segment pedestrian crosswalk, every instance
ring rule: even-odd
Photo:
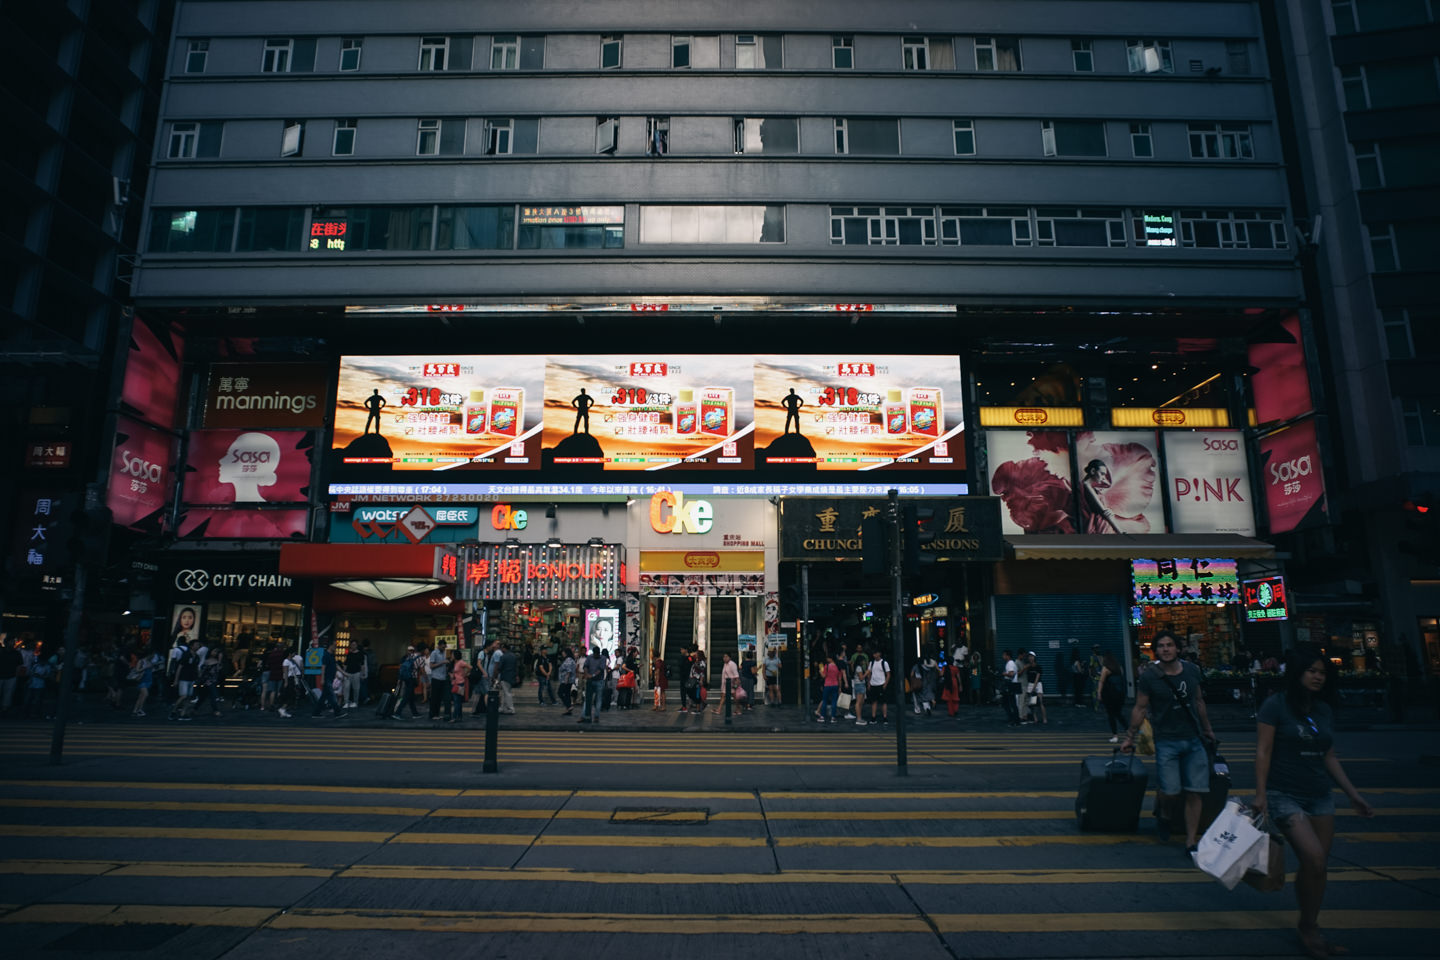
[[[174,759],[288,760],[328,758],[342,753],[347,760],[364,762],[403,760],[419,763],[469,765],[483,762],[484,732],[473,730],[390,730],[319,728],[297,729],[126,727],[72,727],[64,744],[67,757],[163,756]],[[505,765],[640,766],[722,766],[743,763],[748,767],[777,766],[889,765],[896,761],[893,735],[844,737],[819,734],[741,734],[730,736],[586,731],[507,731],[500,737],[498,760]],[[996,769],[1076,766],[1085,755],[1109,752],[1110,746],[1091,734],[1061,733],[1019,738],[997,738],[993,733],[923,732],[910,734],[908,763],[917,767],[983,767]],[[50,750],[48,731],[32,728],[14,734],[0,750],[0,754],[39,755]],[[1226,746],[1226,754],[1232,764],[1253,761],[1255,747],[1248,741]],[[1351,758],[1346,762],[1371,763],[1373,758]]]
[[[233,957],[270,956],[281,941],[308,956],[335,934],[357,937],[345,949],[415,953],[455,950],[547,954],[597,947],[596,935],[673,956],[702,950],[715,936],[734,937],[730,949],[761,949],[759,938],[786,935],[790,955],[951,957],[1292,956],[1294,895],[1223,889],[1150,834],[1079,834],[1064,790],[811,790],[403,785],[161,779],[66,779],[32,766],[0,781],[0,936],[14,956],[49,955],[81,930],[119,942],[137,931],[209,933],[233,946]],[[1324,923],[1361,956],[1427,956],[1440,925],[1440,787],[1398,785],[1367,791],[1385,815],[1369,822],[1342,815]]]

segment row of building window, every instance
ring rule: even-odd
[[[1148,209],[1000,206],[857,206],[831,208],[830,231],[832,245],[917,245],[1083,247],[1168,246],[1222,249],[1285,249],[1286,230],[1281,210]]]
[[[1023,67],[1021,38],[1014,36],[959,37],[908,34],[900,37],[898,55],[890,69],[922,72],[968,70],[979,72],[1021,72]],[[489,36],[487,51],[483,46],[480,62],[493,71],[538,70],[545,68],[545,35],[510,34]],[[462,35],[420,36],[415,69],[420,72],[471,70],[475,63],[475,37]],[[784,37],[779,34],[733,34],[723,38],[733,49],[726,62],[737,70],[777,70],[785,68]],[[273,38],[263,40],[260,53],[260,73],[302,73],[316,70],[316,38]],[[722,39],[720,35],[669,35],[671,69],[720,69]],[[1176,68],[1170,40],[1131,38],[1125,40],[1124,71],[1133,74],[1174,74]],[[599,35],[595,57],[599,70],[617,70],[625,68],[625,34]],[[1225,40],[1225,71],[1236,76],[1251,73],[1250,40]],[[839,71],[856,69],[856,35],[832,35],[830,66]],[[1096,73],[1095,39],[1071,39],[1070,68],[1077,73]],[[188,74],[204,74],[209,66],[211,39],[188,39],[183,70]],[[343,73],[361,71],[364,37],[342,37],[336,69]],[[1221,72],[1222,66],[1190,58],[1189,72],[1212,75]],[[886,44],[895,57],[895,36],[862,36],[862,43]],[[1111,72],[1122,72],[1119,60],[1102,64]]]
[[[1392,30],[1424,25],[1436,22],[1438,0],[1330,0],[1336,34],[1347,35],[1362,31]]]
[[[1440,96],[1440,58],[1430,56],[1339,67],[1345,110],[1350,111],[1432,105]]]
[[[898,118],[833,118],[834,155],[901,156],[901,122]],[[1093,120],[1040,120],[1040,146],[1045,157],[1106,157],[1112,155],[1106,121]],[[798,117],[732,118],[733,152],[737,155],[799,155]],[[1247,123],[1187,123],[1189,158],[1229,160],[1255,158],[1252,131]],[[478,127],[486,155],[537,154],[540,150],[540,117],[481,119]],[[221,157],[223,121],[174,121],[170,126],[166,157],[170,159],[200,159]],[[470,118],[420,118],[416,124],[415,156],[464,156]],[[672,154],[672,117],[647,117],[643,152],[652,157]],[[356,155],[359,119],[333,120],[328,155],[340,157]],[[619,149],[621,117],[596,117],[593,153],[610,156]],[[306,156],[306,120],[283,120],[279,153],[282,158]],[[976,120],[950,120],[954,156],[979,156]],[[1128,155],[1139,159],[1156,157],[1151,122],[1128,123]],[[690,155],[715,155],[698,151]]]
[[[624,247],[625,206],[528,207],[511,205],[430,205],[330,207],[311,210],[307,232],[307,207],[160,208],[153,211],[148,249],[152,253],[195,253],[323,250],[364,251],[444,251],[518,249],[600,249]],[[1146,209],[997,206],[830,206],[830,242],[834,245],[1061,247],[1165,246],[1210,249],[1280,249],[1286,247],[1286,230],[1281,210]],[[786,242],[787,208],[782,204],[647,204],[638,206],[640,244],[764,244]]]

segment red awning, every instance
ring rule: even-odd
[[[445,583],[454,583],[454,550],[432,545],[374,545],[299,543],[289,543],[281,545],[279,573],[293,578],[322,580],[393,579],[433,580]],[[452,558],[447,570],[446,557]]]

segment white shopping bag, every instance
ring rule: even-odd
[[[1268,862],[1268,835],[1255,825],[1246,807],[1239,800],[1231,799],[1201,839],[1193,858],[1199,868],[1222,883],[1228,889],[1233,889],[1249,869],[1264,869],[1260,864],[1263,857]]]

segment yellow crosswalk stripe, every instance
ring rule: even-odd
[[[46,903],[22,907],[0,917],[2,924],[175,924],[191,926],[266,928],[276,930],[514,933],[518,932],[752,936],[796,934],[822,935],[932,933],[931,921],[941,933],[1010,932],[1041,934],[1085,932],[1285,930],[1294,927],[1294,910],[1042,914],[1038,913],[940,914],[927,918],[917,914],[619,914],[324,908],[295,908],[285,911],[262,907],[240,907]],[[1440,930],[1440,912],[1421,910],[1326,910],[1327,930]]]

